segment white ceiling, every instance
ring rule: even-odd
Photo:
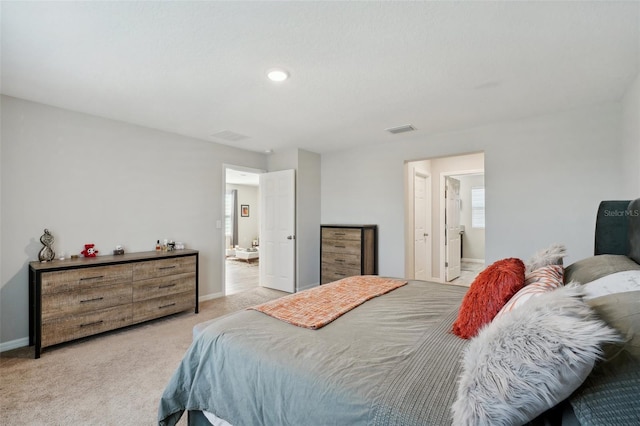
[[[361,146],[507,120],[620,99],[639,71],[640,33],[640,2],[150,2],[1,2],[2,60],[1,91],[8,95],[256,151],[297,147],[320,153],[355,146]],[[265,79],[265,71],[275,66],[285,67],[292,75],[286,83],[275,84]],[[418,131],[391,136],[383,129],[412,123]],[[234,142],[210,135],[226,131],[249,137]]]

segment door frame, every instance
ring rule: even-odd
[[[416,261],[415,238],[416,219],[415,210],[416,191],[415,186],[415,180],[416,176],[420,176],[426,179],[425,199],[427,200],[427,207],[425,212],[426,220],[426,225],[425,227],[429,234],[429,240],[432,241],[432,180],[431,182],[432,175],[431,173],[413,166],[412,171],[412,176],[414,183],[412,190],[413,205],[412,224],[414,238],[413,245],[413,277],[415,280]],[[428,273],[427,280],[433,280],[433,267],[432,243],[430,243],[428,252],[427,265],[426,269]]]
[[[442,283],[446,283],[446,273],[445,269],[446,253],[445,224],[445,212],[446,204],[445,195],[446,177],[485,173],[485,169],[468,169],[464,170],[440,172],[439,193],[439,198],[440,220],[439,226],[440,236],[440,248],[439,246],[440,254],[440,264],[438,281]]]
[[[434,249],[433,244],[434,229],[433,222],[433,211],[434,207],[433,198],[433,186],[435,182],[436,176],[429,168],[425,168],[415,164],[422,160],[406,160],[404,164],[404,246],[405,253],[404,258],[404,274],[407,279],[415,279],[415,240],[414,236],[415,222],[414,175],[415,171],[429,176],[430,209],[428,213],[432,237],[430,275],[426,280],[438,282],[438,278],[433,275],[434,263],[433,258],[433,254],[437,248]]]
[[[222,164],[222,184],[221,207],[221,214],[220,227],[216,226],[216,229],[220,229],[219,244],[221,252],[221,263],[222,265],[221,270],[222,296],[226,296],[227,285],[226,280],[226,236],[224,231],[225,227],[224,224],[226,197],[226,177],[228,169],[250,173],[259,174],[265,173],[266,170],[224,163]],[[258,209],[261,206],[257,206]]]

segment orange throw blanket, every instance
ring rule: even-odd
[[[355,276],[346,278],[305,291],[280,298],[248,309],[253,309],[294,325],[311,329],[319,329],[354,308],[375,297],[389,292],[408,283],[408,282],[374,276]]]

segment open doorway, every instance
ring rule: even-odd
[[[484,267],[485,259],[485,223],[484,170],[472,170],[465,172],[458,172],[444,175],[444,181],[445,190],[442,196],[442,203],[445,207],[444,222],[441,227],[443,233],[441,238],[445,241],[444,276],[444,281],[453,284],[469,286]]]
[[[468,286],[484,266],[484,153],[476,153],[463,155],[405,162],[405,277]],[[449,199],[445,196],[449,185]],[[475,197],[472,201],[472,192]]]
[[[224,262],[223,285],[225,296],[254,288],[259,286],[260,238],[260,211],[259,180],[260,170],[246,168],[235,166],[225,166],[224,171],[225,182],[224,217]]]

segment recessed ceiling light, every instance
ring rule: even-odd
[[[267,71],[267,77],[272,81],[277,82],[281,82],[286,80],[289,78],[289,74],[286,70],[279,68],[275,68]]]

